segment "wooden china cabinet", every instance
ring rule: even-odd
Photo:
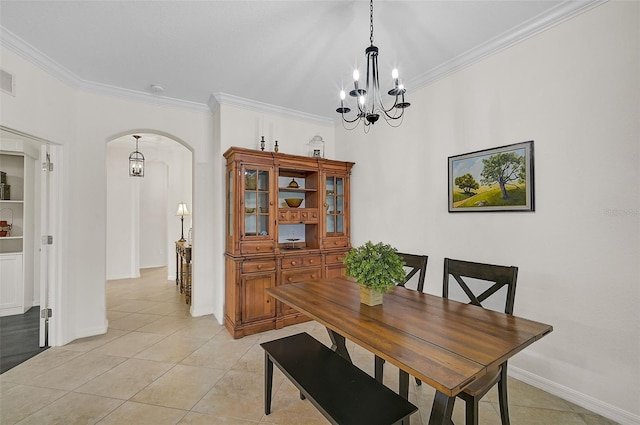
[[[232,147],[223,155],[226,159],[226,277],[225,326],[235,338],[310,320],[299,312],[267,296],[265,289],[299,281],[342,275],[344,268],[341,260],[350,248],[349,217],[349,182],[351,169],[354,163]]]

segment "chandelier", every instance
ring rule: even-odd
[[[142,137],[138,135],[132,135],[136,140],[136,150],[129,155],[129,176],[134,177],[144,177],[144,163],[145,159],[143,154],[138,151],[138,140]]]
[[[340,107],[335,110],[342,116],[344,127],[350,130],[356,128],[361,120],[366,133],[369,126],[375,124],[381,116],[393,127],[398,127],[402,122],[405,108],[409,107],[410,103],[405,101],[404,95],[407,90],[399,82],[397,69],[393,69],[392,76],[395,85],[387,94],[394,97],[394,102],[389,108],[385,107],[380,90],[378,64],[378,47],[373,45],[374,34],[373,17],[373,0],[370,0],[370,46],[365,49],[367,61],[366,74],[366,84],[364,88],[359,87],[360,75],[358,69],[353,70],[354,89],[349,92],[350,96],[356,98],[357,110],[355,117],[351,119],[346,116],[352,110],[345,103],[346,92],[342,89],[340,93]],[[354,124],[349,128],[348,124]]]

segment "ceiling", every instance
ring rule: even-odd
[[[369,44],[369,3],[363,0],[215,1],[137,1],[12,1],[0,0],[0,20],[4,40],[9,33],[85,86],[93,86],[188,102],[205,106],[213,93],[222,93],[328,118],[335,118],[341,86],[351,86],[351,73],[356,64],[364,74],[364,50]],[[496,0],[435,0],[425,1],[377,0],[374,5],[374,44],[380,48],[379,62],[382,89],[391,88],[390,70],[397,66],[411,102],[411,90],[586,9],[595,0]],[[165,91],[154,94],[151,85],[161,86]]]

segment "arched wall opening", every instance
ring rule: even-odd
[[[193,149],[185,142],[169,134],[147,129],[133,129],[117,134],[107,140],[106,153],[106,172],[107,180],[106,203],[107,207],[106,234],[106,280],[138,277],[142,268],[167,266],[167,280],[175,279],[176,274],[175,253],[175,243],[181,236],[181,220],[176,214],[178,203],[185,202],[191,212],[193,208]],[[134,135],[140,135],[138,150],[145,155],[145,168],[144,177],[130,177],[128,173],[128,155],[136,149]],[[191,215],[184,217],[184,237],[192,225]]]

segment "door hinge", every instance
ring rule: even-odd
[[[48,308],[41,310],[41,318],[45,319],[46,318],[51,318],[52,316],[52,309]]]
[[[51,235],[44,235],[46,236],[42,236],[42,245],[52,245],[53,243],[53,236]]]
[[[46,162],[42,162],[42,171],[47,171],[52,172],[53,170],[53,163],[51,162],[51,158],[49,153],[47,151],[46,156]]]

